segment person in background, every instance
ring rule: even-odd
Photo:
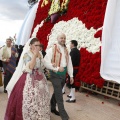
[[[19,57],[18,55],[19,59],[21,55],[23,50],[23,46],[21,45],[20,44],[18,49]]]
[[[15,44],[15,48],[17,49],[18,52],[18,45]]]
[[[17,66],[21,55],[23,50],[23,46],[21,45],[19,45],[18,50],[18,56],[17,60],[16,65]]]
[[[15,70],[16,66],[16,60],[18,56],[18,54],[16,48],[12,45],[12,41],[11,37],[9,38],[7,38],[6,41],[6,46],[2,47],[0,50],[0,59],[2,60],[3,68],[5,73],[4,80],[4,92],[7,93],[6,88],[6,87],[12,76]]]
[[[14,46],[16,49],[18,53],[18,45],[16,44]],[[17,67],[18,62],[18,58],[17,56],[16,65]],[[18,55],[19,57],[19,52]]]
[[[77,73],[78,73],[80,62],[80,52],[77,48],[78,42],[75,40],[71,40],[70,49],[71,49],[70,54],[72,62],[73,68],[73,72],[74,80]],[[73,84],[70,84],[70,89],[71,87],[70,92],[69,96],[68,94],[67,97],[71,98],[65,101],[71,103],[72,103],[76,102],[75,93],[75,80]],[[69,84],[70,82],[70,76],[68,76]]]
[[[0,71],[3,72],[3,66],[1,58],[0,61]],[[4,45],[0,47],[0,52],[2,48],[2,47],[6,46]]]

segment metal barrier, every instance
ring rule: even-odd
[[[90,85],[83,82],[81,82],[80,92],[84,91],[82,90],[84,89],[89,90],[96,93],[102,94],[102,95],[110,97],[115,99],[120,100],[120,84],[117,83],[112,81],[105,81],[103,88],[99,88],[95,85]]]

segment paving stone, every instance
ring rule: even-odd
[[[69,94],[69,90],[70,89],[66,88],[66,94],[63,95],[64,99],[64,101],[65,108],[68,114],[69,114],[70,120],[120,120],[120,106],[118,104],[120,101],[111,98],[109,99],[105,99],[105,97],[101,95],[95,95],[91,94],[87,96],[87,92],[79,93],[81,92],[76,92],[76,103],[69,103],[65,102],[68,99],[67,96]],[[7,94],[3,93],[3,87],[0,87],[0,120],[4,120],[4,116],[7,103],[8,97],[7,99]],[[55,115],[51,113],[51,120],[61,120],[61,118],[60,117]],[[50,94],[52,94],[53,90],[52,85],[49,81],[48,84],[50,90]]]

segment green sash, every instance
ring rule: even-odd
[[[66,75],[67,69],[67,67],[64,67],[64,71],[62,72],[58,72],[60,71],[56,72],[56,74],[61,75]]]

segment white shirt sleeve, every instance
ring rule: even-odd
[[[70,55],[69,54],[69,59],[67,67],[68,73],[70,77],[73,77],[73,67]]]
[[[52,48],[50,48],[47,52],[47,53],[44,58],[44,64],[46,68],[51,70],[58,71],[59,67],[53,67],[52,62],[51,64],[52,56]]]

